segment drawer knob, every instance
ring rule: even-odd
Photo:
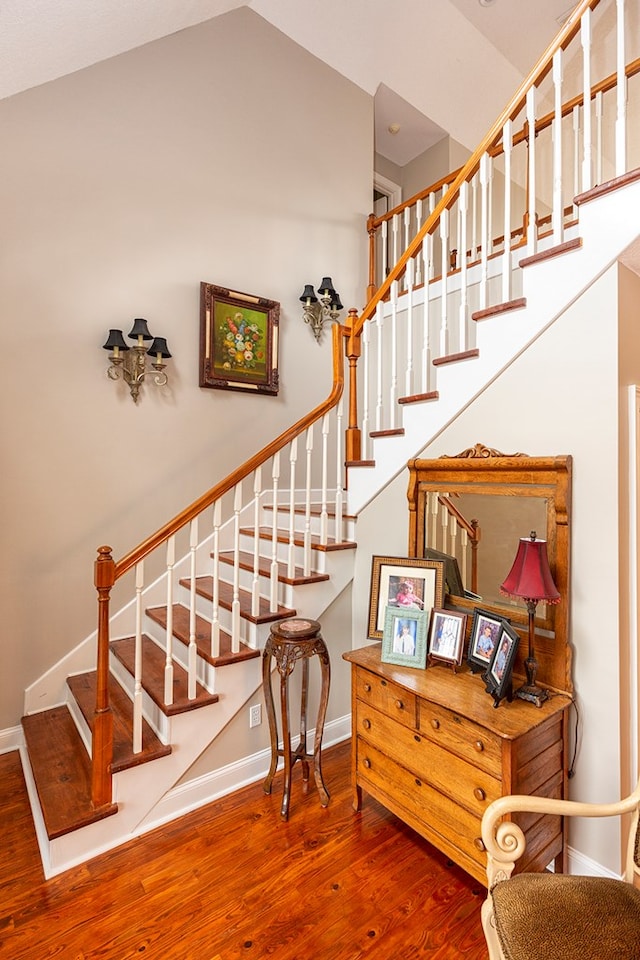
[[[421,787],[422,786],[422,782],[417,778],[415,779],[415,783],[417,787]]]
[[[370,683],[365,683],[364,685],[364,689],[365,693],[370,693],[372,688]]]
[[[474,744],[474,747],[476,751],[480,753],[484,751],[484,744],[481,740],[477,740]]]
[[[473,792],[475,797],[478,801],[483,801],[487,798],[485,792],[481,787],[476,787]]]
[[[485,846],[483,842],[481,837],[478,837],[474,839],[474,845],[480,852],[484,852],[485,850]]]
[[[440,728],[440,724],[439,720],[435,719],[431,719],[431,725],[434,730],[438,730]]]
[[[363,761],[363,765],[366,769],[370,769],[371,767],[371,762],[369,758],[364,758]]]
[[[364,719],[363,722],[363,726],[366,730],[370,730],[371,728],[371,721],[368,719]]]
[[[395,702],[398,710],[402,710],[404,709],[404,705],[402,701],[399,699]]]

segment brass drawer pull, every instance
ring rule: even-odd
[[[481,787],[476,787],[473,792],[475,797],[478,801],[483,801],[487,798],[485,792]]]
[[[371,763],[370,759],[364,757],[363,761],[363,765],[366,769],[370,769],[371,767]]]
[[[372,688],[370,683],[365,683],[363,688],[365,693],[370,693]]]
[[[484,751],[485,747],[483,741],[479,740],[478,740],[474,743],[474,747],[476,751],[480,753]]]
[[[431,719],[431,725],[434,730],[438,730],[440,728],[440,724],[439,720],[435,719]]]
[[[485,850],[485,846],[483,842],[481,837],[478,837],[474,839],[474,845],[480,852],[484,852]]]
[[[363,726],[366,730],[370,730],[371,728],[371,721],[368,719],[364,719],[363,722]]]
[[[395,701],[395,704],[398,710],[402,710],[404,709],[404,705],[402,701],[398,699],[398,700]]]

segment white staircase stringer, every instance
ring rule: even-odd
[[[640,213],[640,180],[595,199],[580,207],[580,234],[582,246],[556,257],[541,260],[523,269],[523,293],[527,307],[498,314],[478,322],[477,337],[478,357],[439,366],[437,370],[438,400],[405,405],[403,409],[404,435],[372,439],[374,467],[349,468],[347,508],[349,513],[357,516],[405,467],[408,460],[416,456],[448,426],[606,271],[639,235]]]

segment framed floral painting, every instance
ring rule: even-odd
[[[277,395],[279,386],[278,365],[278,336],[280,304],[275,301],[202,282],[200,286],[200,374],[199,383],[202,387]]]

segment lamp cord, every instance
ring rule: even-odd
[[[572,696],[570,699],[570,706],[572,706],[575,712],[575,733],[572,756],[567,775],[568,779],[572,779],[575,774],[575,767],[577,755],[579,735],[580,715],[576,699]],[[565,695],[559,693],[550,693],[550,699],[558,696]]]

